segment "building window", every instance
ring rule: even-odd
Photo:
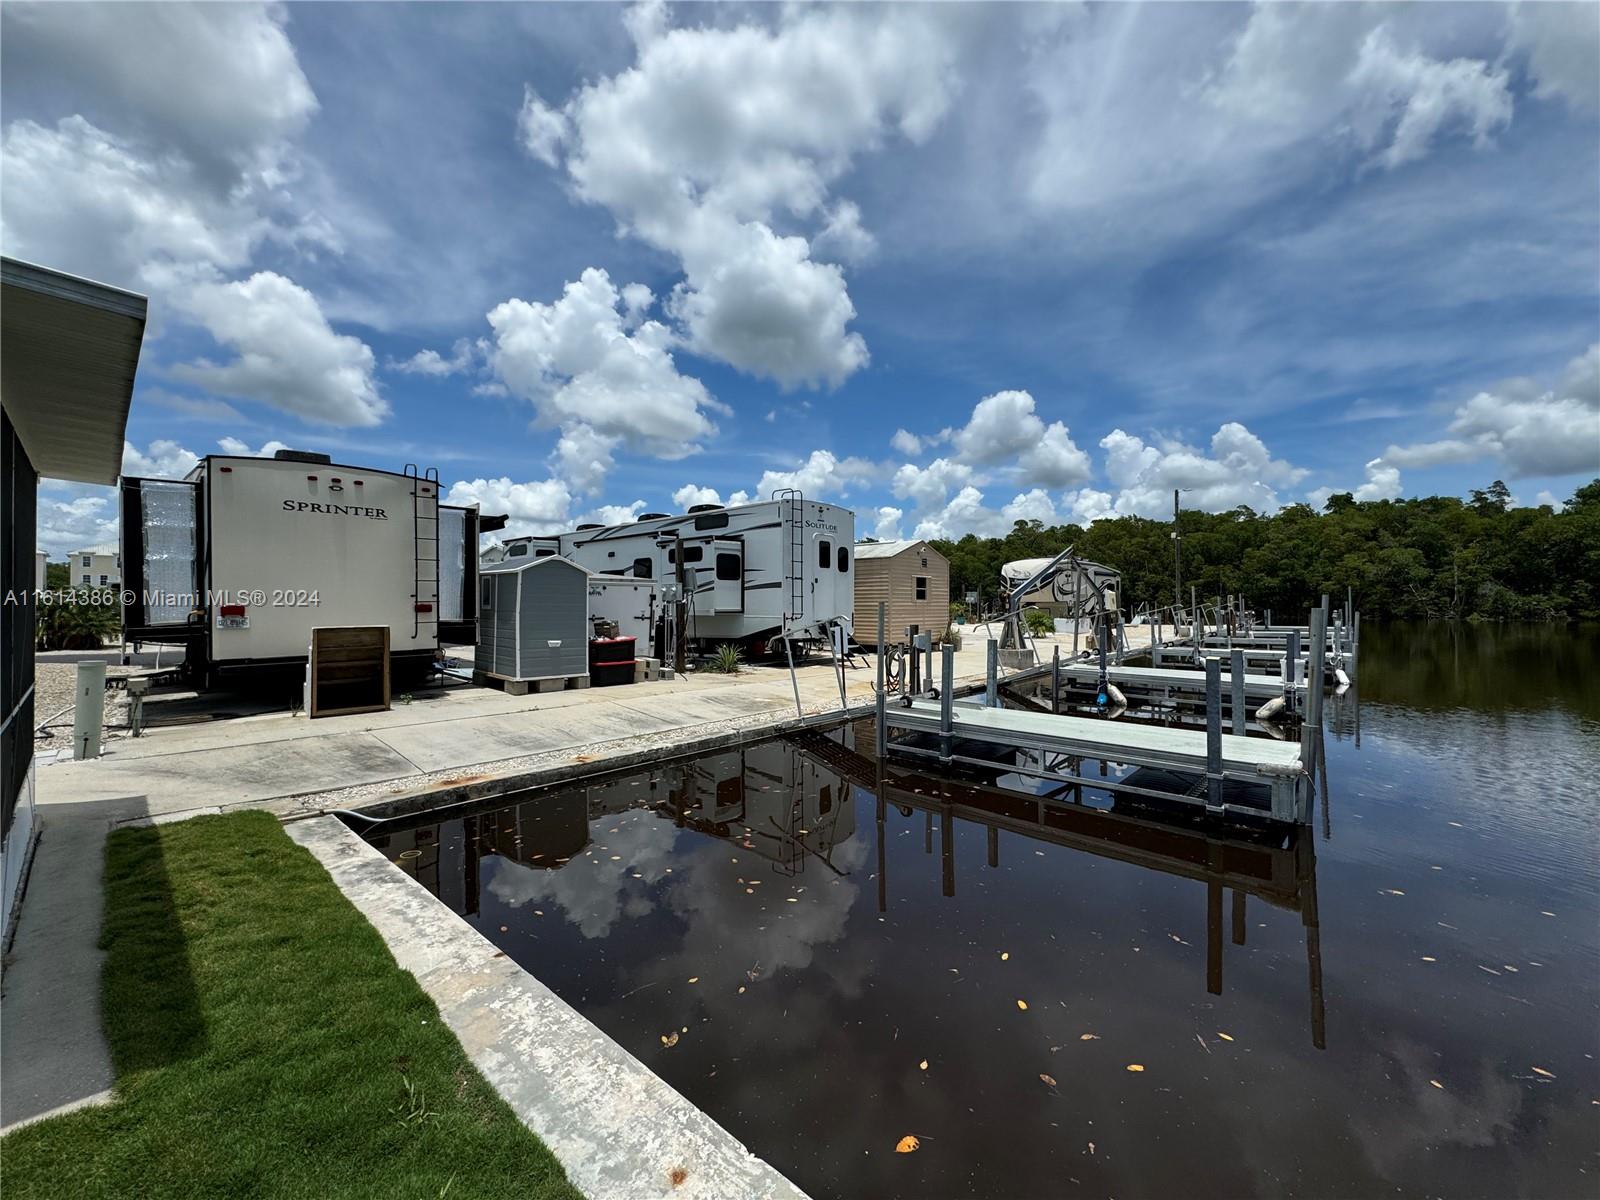
[[[99,577],[99,584],[103,587],[108,584],[109,577],[105,574],[101,574]]]
[[[718,553],[715,559],[715,578],[720,581],[739,581],[742,577],[742,569],[741,556],[736,553]]]
[[[633,566],[633,577],[648,579],[653,577],[653,559],[646,557],[634,559]]]
[[[87,554],[81,555],[81,566],[84,568],[88,568],[92,566],[92,556]]]
[[[91,576],[86,573],[81,576],[81,586],[88,587],[91,583]]]
[[[832,543],[826,540],[818,540],[818,563],[819,569],[827,569],[831,566],[832,554]]]
[[[925,576],[915,577],[915,599],[919,601],[925,601],[927,598],[928,586],[928,578]]]
[[[719,512],[696,516],[694,526],[696,530],[704,530],[724,528],[729,525],[729,518],[727,512]]]

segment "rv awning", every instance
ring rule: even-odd
[[[146,319],[147,301],[143,296],[8,258],[0,259],[0,400],[35,468],[42,476],[85,483],[114,484],[120,474],[124,436]]]

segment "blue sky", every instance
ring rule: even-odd
[[[1562,500],[1600,465],[1600,5],[615,6],[599,5],[6,6],[3,11],[4,252],[146,292],[153,308],[127,437],[129,473],[178,473],[204,453],[303,446],[376,468],[435,464],[457,500],[477,500],[525,533],[796,485],[857,510],[860,534],[1002,533],[1017,516],[1059,521],[1164,511],[1176,486],[1194,507],[1268,509],[1349,489],[1366,498],[1455,493],[1504,477],[1521,504]],[[115,537],[109,492],[55,484],[41,496],[41,545],[57,553]]]

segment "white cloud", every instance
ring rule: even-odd
[[[529,153],[550,165],[561,160],[579,196],[609,209],[622,230],[678,257],[685,275],[668,307],[695,350],[786,386],[840,382],[869,360],[864,341],[847,327],[855,314],[840,269],[814,260],[807,236],[777,232],[779,221],[821,222],[818,249],[849,260],[871,250],[857,207],[845,200],[824,211],[829,189],[857,156],[896,132],[915,142],[929,137],[954,92],[957,14],[937,9],[783,8],[769,27],[750,19],[724,26],[668,29],[663,6],[632,8],[626,18],[638,51],[632,67],[584,86],[557,112],[529,91],[518,128]]]
[[[275,272],[259,272],[240,282],[199,284],[186,292],[185,307],[219,342],[238,353],[233,361],[221,365],[204,359],[173,368],[174,376],[228,396],[259,401],[314,423],[348,426],[373,426],[389,414],[389,406],[376,389],[373,352],[360,339],[333,331],[310,292]]]
[[[1184,493],[1181,502],[1184,507],[1220,513],[1244,504],[1258,511],[1273,511],[1281,506],[1275,489],[1300,483],[1307,471],[1272,457],[1263,442],[1239,422],[1225,422],[1211,438],[1211,454],[1174,440],[1153,446],[1118,428],[1099,443],[1106,453],[1106,474],[1118,491],[1112,506],[1118,515],[1160,516],[1170,511],[1174,488]]]
[[[876,238],[862,226],[860,209],[853,201],[841,200],[834,208],[813,242],[813,248],[821,255],[834,258],[849,264],[858,264],[870,258],[877,250]]]
[[[446,497],[446,503],[453,505],[477,504],[485,514],[505,514],[510,518],[502,537],[552,534],[570,529],[573,523],[571,516],[572,495],[564,481],[554,478],[541,481],[516,482],[504,476],[494,479],[461,480],[453,483]]]
[[[898,468],[891,480],[891,490],[896,497],[910,500],[918,512],[941,506],[952,489],[964,488],[973,478],[973,470],[964,464],[940,457],[922,468],[908,462]]]
[[[286,443],[276,440],[270,440],[253,450],[248,443],[232,436],[221,438],[218,443],[219,447],[225,454],[233,456],[267,458],[273,457],[277,451],[288,448]]]
[[[1006,464],[1008,472],[1020,483],[1051,487],[1067,487],[1085,482],[1092,472],[1088,456],[1074,444],[1065,425],[1058,421],[1047,426],[1035,412],[1035,399],[1026,391],[1006,390],[987,396],[977,403],[966,426],[949,434],[958,458],[974,467],[991,467]]]
[[[1063,495],[1063,501],[1066,507],[1065,519],[1072,523],[1085,526],[1097,520],[1115,516],[1114,499],[1110,493],[1086,487]]]
[[[919,437],[902,428],[898,428],[893,435],[890,442],[892,448],[898,452],[908,457],[913,457],[921,453],[923,448],[923,440]]]
[[[91,492],[60,501],[42,490],[37,503],[36,543],[39,550],[44,550],[51,561],[60,561],[72,551],[101,546],[115,546],[119,540],[119,524],[110,489],[96,489]]]
[[[577,523],[596,523],[604,525],[614,525],[627,523],[635,519],[646,507],[646,501],[636,500],[627,505],[603,505],[580,516]]]
[[[552,458],[553,465],[557,473],[569,482],[575,491],[582,494],[592,494],[598,491],[614,464],[613,453],[622,440],[619,436],[601,434],[587,424],[577,422],[564,427]]]
[[[941,510],[924,516],[915,528],[915,537],[926,539],[957,539],[969,533],[982,537],[999,537],[1009,532],[1017,521],[1039,521],[1048,526],[1059,523],[1059,515],[1054,502],[1041,488],[1017,495],[998,511],[984,505],[984,494],[976,487],[966,486]]]
[[[797,468],[787,471],[766,470],[756,488],[756,496],[767,497],[776,489],[797,488],[809,499],[835,503],[848,496],[851,485],[872,480],[878,473],[878,468],[869,461],[851,456],[840,460],[830,450],[816,450]]]
[[[494,334],[489,363],[502,381],[515,393],[532,401],[542,424],[569,426],[580,422],[597,435],[614,439],[634,450],[667,458],[683,458],[716,429],[706,411],[719,407],[698,379],[680,374],[669,351],[673,336],[656,321],[644,321],[630,334],[624,327],[624,300],[605,271],[591,268],[565,287],[562,297],[550,304],[511,298],[487,314]]]
[[[1600,106],[1600,55],[1595,52],[1600,40],[1600,7],[1590,3],[1518,3],[1511,11],[1511,42],[1527,53],[1529,73],[1537,81],[1534,94],[1543,100],[1559,96],[1576,110],[1592,112]]]
[[[721,496],[716,489],[687,483],[672,493],[673,503],[679,511],[685,511],[691,506],[703,504],[722,504]]]
[[[448,359],[432,349],[423,349],[408,359],[390,364],[393,369],[408,374],[416,374],[433,377],[443,377],[468,372],[474,365],[476,356],[474,343],[469,338],[461,338],[454,343],[451,355]]]
[[[150,443],[145,451],[141,451],[130,442],[125,441],[122,459],[122,474],[135,477],[180,479],[199,462],[199,458],[194,453],[171,440],[159,439]]]
[[[1548,489],[1541,489],[1535,496],[1534,506],[1549,506],[1560,512],[1564,507],[1564,502],[1559,499]]]
[[[901,539],[901,522],[905,514],[901,508],[885,505],[877,508],[872,513],[872,536],[881,541],[894,541]]]
[[[1379,157],[1391,169],[1423,157],[1441,131],[1456,124],[1466,129],[1481,148],[1495,131],[1510,123],[1513,105],[1508,86],[1508,74],[1481,61],[1461,59],[1437,61],[1419,52],[1399,51],[1384,25],[1367,34],[1349,80],[1368,97],[1368,116],[1357,118],[1358,135],[1371,146],[1388,134],[1389,141]]]
[[[1508,380],[1491,390],[1481,391],[1455,409],[1447,439],[1387,448],[1382,460],[1396,467],[1425,467],[1493,458],[1507,468],[1511,478],[1600,472],[1600,342],[1569,362],[1556,386],[1543,390],[1531,379]]]

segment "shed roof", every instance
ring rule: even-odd
[[[35,468],[43,476],[86,483],[113,484],[120,475],[124,436],[146,320],[147,300],[143,296],[11,258],[0,259],[0,342],[5,347],[0,371],[0,398]]]
[[[925,541],[920,540],[906,540],[867,542],[858,542],[855,547],[856,560],[869,559],[891,558],[918,547],[934,554],[940,553]]]
[[[599,574],[573,560],[557,555],[549,555],[541,557],[524,557],[510,558],[490,563],[481,563],[479,568],[480,574],[522,571],[546,566],[552,564],[560,564],[581,572],[587,576]]]

